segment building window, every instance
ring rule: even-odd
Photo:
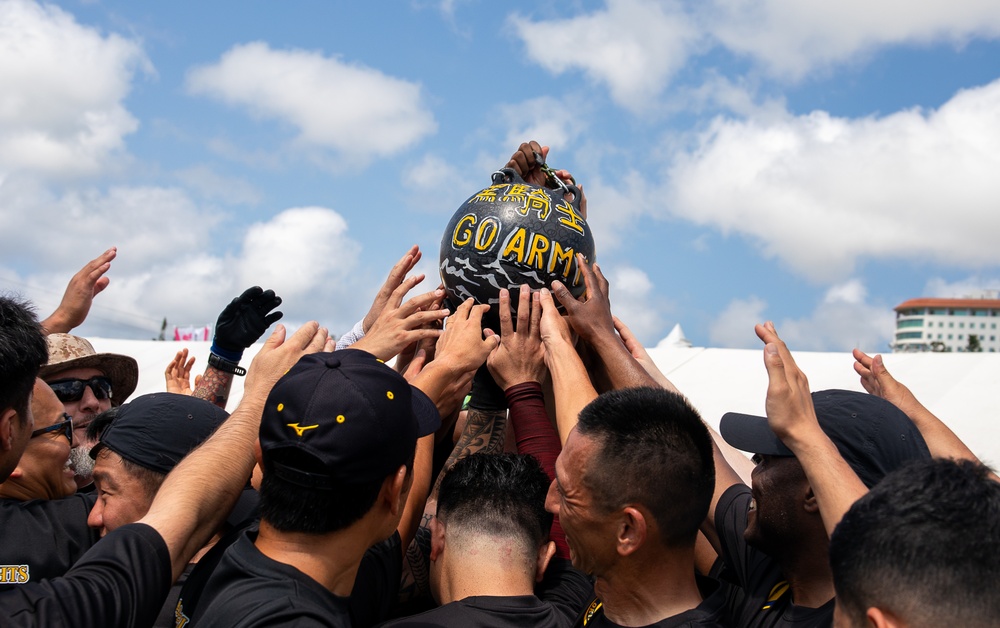
[[[959,328],[964,328],[964,322],[960,322],[959,324]]]
[[[922,332],[901,332],[896,334],[896,340],[913,339],[920,339],[922,336]]]
[[[949,322],[948,325],[949,328],[953,328],[954,326],[954,322]]]
[[[922,317],[917,319],[904,320],[897,322],[897,328],[919,327],[923,327],[923,321]]]
[[[952,334],[948,334],[947,338],[948,340],[952,340],[953,339],[953,335]]]

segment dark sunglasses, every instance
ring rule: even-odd
[[[62,431],[69,441],[71,448],[73,444],[73,424],[71,415],[67,413],[62,413],[65,420],[46,427],[35,430],[31,433],[31,439],[47,433]]]
[[[112,387],[111,380],[105,376],[95,376],[88,380],[76,379],[64,379],[47,383],[62,403],[78,401],[82,398],[85,388],[89,386],[97,400],[112,398]]]

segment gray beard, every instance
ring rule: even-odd
[[[70,456],[70,465],[77,477],[89,483],[92,477],[95,462],[90,456],[91,446],[82,444],[71,449]]]

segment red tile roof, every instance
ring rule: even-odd
[[[937,298],[919,298],[908,300],[895,307],[894,311],[917,308],[941,308],[964,309],[1000,309],[1000,299],[959,299]]]

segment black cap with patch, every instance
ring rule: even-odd
[[[123,458],[142,467],[165,474],[169,473],[184,456],[207,439],[229,415],[226,411],[203,399],[172,393],[153,393],[138,397],[120,407],[115,418],[101,434],[99,443],[91,450],[90,455],[95,459],[102,448],[106,447]]]
[[[822,429],[837,447],[841,455],[867,487],[872,487],[888,473],[910,460],[931,458],[930,453],[920,432],[908,417],[894,405],[877,396],[848,390],[826,390],[811,393],[818,421]],[[725,441],[740,450],[762,455],[787,456],[794,455],[770,428],[765,417],[736,413],[726,413],[720,421],[720,432]]]
[[[265,468],[270,468],[283,480],[308,488],[329,489],[341,484],[365,483],[381,480],[412,460],[418,438],[434,432],[441,423],[436,406],[423,392],[411,386],[401,375],[369,353],[354,348],[305,356],[277,382],[268,397],[261,422],[260,442]]]

